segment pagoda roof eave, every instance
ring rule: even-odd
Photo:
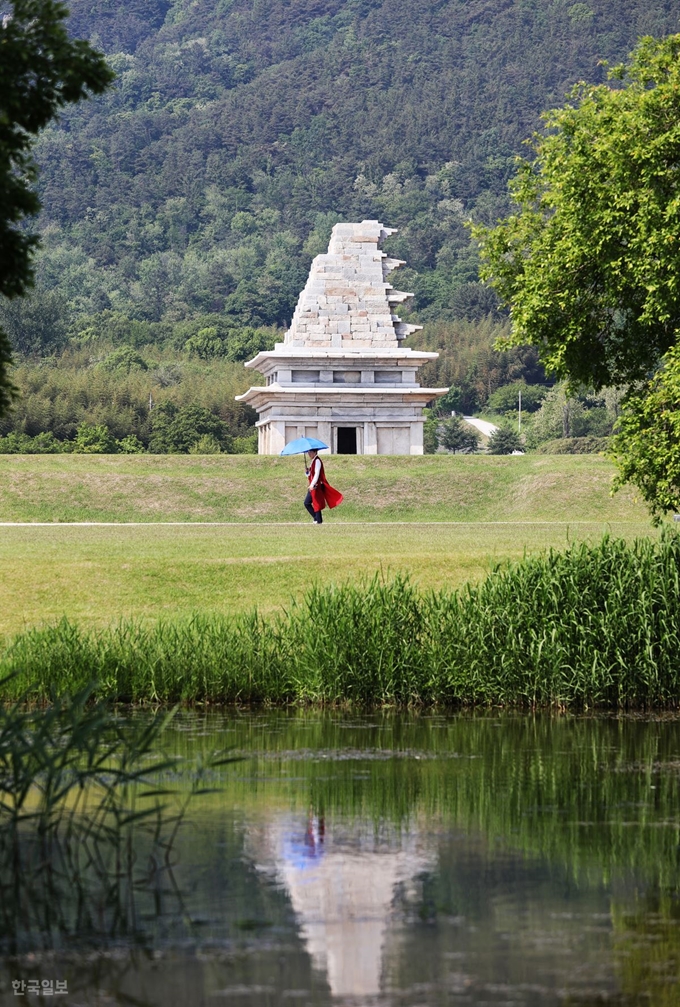
[[[253,386],[244,393],[235,397],[236,401],[250,402],[256,399],[269,403],[281,402],[292,397],[324,396],[339,397],[359,396],[365,399],[372,397],[404,397],[425,401],[445,395],[450,388],[427,388],[403,386],[370,385],[356,386],[345,385],[341,386],[300,385],[283,386],[276,384],[265,386]]]
[[[418,351],[408,347],[365,348],[349,349],[320,347],[316,348],[307,346],[299,347],[281,344],[274,350],[261,352],[243,365],[247,368],[258,370],[267,362],[280,362],[299,359],[309,362],[318,360],[364,362],[380,359],[394,361],[405,359],[424,362],[437,359],[440,354],[432,351]]]

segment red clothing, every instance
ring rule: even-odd
[[[320,458],[317,457],[312,463],[308,472],[308,478],[314,511],[318,512],[322,510],[327,506],[333,508],[340,504],[343,500],[343,495],[328,484],[326,480],[324,468]],[[320,473],[314,488],[310,488],[315,474],[315,466],[314,461],[320,465]]]

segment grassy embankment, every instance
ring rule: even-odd
[[[280,610],[314,583],[341,583],[383,572],[390,576],[405,571],[420,588],[449,588],[480,580],[496,562],[553,547],[562,548],[571,540],[598,541],[605,529],[627,539],[651,533],[645,510],[626,493],[608,496],[613,467],[603,458],[592,456],[365,458],[334,457],[327,462],[329,479],[345,493],[345,503],[330,515],[322,530],[313,527],[301,505],[305,482],[301,459],[224,456],[0,456],[0,521],[55,522],[49,526],[0,528],[0,633],[6,636],[65,615],[82,625],[104,626],[120,618],[184,618],[194,613],[231,615],[257,607],[264,613]],[[114,521],[111,527],[59,524],[78,521]],[[187,522],[175,527],[156,523],[163,521]],[[127,521],[142,522],[138,527],[114,523]],[[223,521],[231,525],[198,524]]]

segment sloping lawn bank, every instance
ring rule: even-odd
[[[73,691],[95,677],[100,696],[127,702],[289,703],[430,705],[493,704],[620,708],[675,706],[680,686],[680,536],[669,531],[657,541],[642,539],[630,544],[605,537],[596,547],[577,543],[564,553],[554,551],[494,570],[482,583],[458,591],[420,592],[406,580],[310,589],[302,601],[283,614],[263,618],[256,612],[232,618],[196,615],[192,620],[159,622],[151,626],[125,621],[110,629],[85,631],[65,620],[50,628],[31,630],[15,638],[0,656],[0,672],[16,676],[2,686],[7,697],[26,693],[37,700]]]

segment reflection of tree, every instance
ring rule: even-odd
[[[663,890],[656,886],[637,896],[632,912],[628,902],[614,900],[612,906],[615,954],[623,993],[632,1003],[645,1002],[657,1007],[677,1007],[680,995],[680,903],[677,890]]]
[[[568,868],[573,877],[599,877],[602,883],[623,872],[663,885],[674,885],[677,873],[675,827],[655,824],[676,821],[680,722],[618,718],[575,718],[544,714],[531,717],[497,714],[406,718],[386,715],[356,720],[342,715],[281,711],[256,721],[245,718],[230,723],[235,750],[245,753],[257,749],[261,767],[267,765],[266,779],[258,779],[257,806],[300,804],[329,819],[338,815],[402,827],[424,815],[445,824],[492,836],[505,836],[514,850],[533,855],[540,854]],[[223,783],[230,800],[238,804],[253,802],[252,775],[225,775]],[[205,722],[205,746],[217,746],[225,726],[222,716]],[[295,780],[271,774],[270,768],[294,757]],[[182,733],[177,734],[177,754],[188,754]]]

